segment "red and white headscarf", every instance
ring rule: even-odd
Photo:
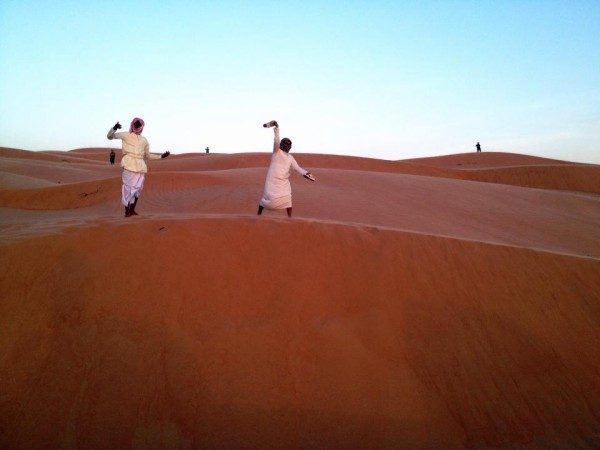
[[[143,119],[137,117],[132,120],[132,121],[130,125],[129,132],[137,134],[141,134],[143,130],[145,123]],[[136,121],[137,123],[138,126],[136,126]]]

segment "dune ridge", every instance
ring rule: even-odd
[[[350,170],[370,172],[385,172],[459,179],[537,188],[584,192],[600,194],[600,166],[548,159],[525,155],[506,153],[469,153],[427,158],[394,161],[350,156],[295,153],[305,166],[312,168]],[[23,150],[0,148],[0,158],[3,162],[3,172],[16,172],[7,167],[14,159],[21,175],[41,177],[45,163],[51,167],[51,176],[55,179],[61,172],[72,171],[72,164],[88,165],[74,181],[75,173],[61,183],[87,180],[112,173],[106,163],[109,148],[78,149],[67,152],[29,152]],[[247,168],[265,168],[269,161],[269,153],[211,154],[186,153],[161,162],[152,169],[156,171],[190,171],[229,170]],[[21,164],[22,160],[41,160],[32,165]],[[11,189],[11,184],[0,184],[2,188]]]
[[[0,448],[76,447],[293,448],[594,448],[600,447],[600,201],[596,166],[541,159],[525,155],[480,153],[402,161],[385,161],[329,155],[295,154],[299,163],[315,172],[317,183],[293,177],[294,219],[287,219],[281,211],[255,216],[270,154],[178,155],[151,163],[136,218],[122,217],[119,168],[108,166],[106,148],[34,153],[0,148]]]

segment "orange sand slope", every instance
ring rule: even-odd
[[[38,153],[0,149],[0,448],[74,447],[365,448],[516,447],[597,448],[600,444],[600,167],[547,160],[522,155],[481,153],[407,161],[384,161],[339,156],[296,154],[297,161],[317,176],[316,184],[293,176],[294,220],[277,211],[254,216],[270,155],[263,153],[227,155],[180,155],[152,162],[136,218],[122,218],[119,167],[107,165],[107,149]]]

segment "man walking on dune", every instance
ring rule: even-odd
[[[291,168],[311,181],[316,181],[311,173],[300,167],[295,160],[289,153],[293,144],[290,139],[284,138],[280,140],[279,127],[277,121],[272,121],[263,125],[266,129],[273,127],[274,131],[274,137],[273,152],[265,183],[263,195],[259,203],[257,215],[261,215],[264,208],[271,210],[286,209],[288,217],[292,217],[292,205],[291,186],[289,181],[290,171]]]
[[[145,123],[141,118],[135,118],[131,121],[129,132],[115,132],[122,127],[118,121],[109,131],[106,137],[110,140],[115,139],[121,139],[123,156],[121,160],[122,174],[122,203],[125,208],[125,217],[130,217],[136,215],[135,208],[140,194],[144,184],[145,176],[147,172],[146,159],[159,159],[168,157],[170,153],[168,150],[160,155],[149,153],[149,144],[145,137],[141,136]]]

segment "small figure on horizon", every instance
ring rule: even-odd
[[[125,208],[125,217],[136,216],[135,207],[144,184],[145,176],[147,172],[146,159],[159,159],[168,157],[170,152],[166,151],[160,155],[150,153],[148,141],[141,134],[145,124],[143,119],[135,117],[130,124],[129,132],[115,132],[123,126],[118,122],[110,129],[107,135],[108,140],[117,139],[121,139],[123,156],[121,160],[122,174],[122,203]]]
[[[209,149],[208,145],[205,149],[205,153],[208,154],[209,154]]]
[[[110,164],[113,165],[114,165],[115,159],[116,154],[115,153],[114,149],[111,149],[110,156]]]
[[[477,152],[481,152],[481,146],[479,142],[477,142],[476,146],[476,150]]]
[[[271,210],[286,209],[288,217],[292,217],[292,204],[291,185],[289,181],[290,171],[291,168],[311,181],[316,181],[311,173],[300,167],[295,160],[289,153],[292,146],[291,140],[287,138],[280,139],[279,127],[277,121],[274,120],[262,125],[266,128],[274,127],[274,135],[273,152],[265,183],[263,195],[259,203],[257,214],[261,215],[264,208]]]

